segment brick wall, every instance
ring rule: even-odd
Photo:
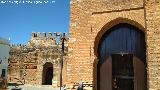
[[[147,52],[148,60],[148,88],[151,90],[158,90],[160,87],[160,42],[159,44],[160,40],[160,1],[158,0],[146,0],[146,17],[147,33],[147,46],[148,54]]]
[[[97,72],[96,68],[97,68],[98,57],[97,56],[97,51],[98,43],[101,38],[102,35],[110,28],[115,25],[119,23],[128,23],[133,25],[139,28],[143,31],[146,32],[145,27],[145,20],[144,13],[143,0],[71,0],[71,7],[70,12],[71,10],[70,21],[70,38],[68,46],[69,50],[68,49],[69,56],[68,54],[69,58],[67,64],[67,88],[71,88],[81,80],[85,83],[92,84],[93,84],[94,88],[89,86],[88,85],[87,90],[91,89],[95,89],[96,90],[97,82],[96,78]]]

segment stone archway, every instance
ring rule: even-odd
[[[42,85],[52,85],[53,73],[53,64],[49,62],[47,62],[43,65],[43,69],[42,80]]]
[[[95,38],[94,45],[94,56],[95,54],[98,58],[98,46],[100,42],[103,35],[111,28],[119,24],[120,23],[125,23],[129,24],[133,26],[136,26],[138,29],[139,30],[143,32],[145,35],[145,27],[144,29],[145,26],[140,24],[140,21],[138,21],[138,22],[127,18],[119,17],[115,19],[114,19],[109,22],[108,22],[102,26],[101,25],[101,29],[97,34]]]
[[[146,52],[145,35],[140,29],[130,24],[125,23],[121,23],[114,26],[105,32],[102,36],[99,42],[98,49],[98,56],[99,60],[97,68],[97,78],[98,90],[145,90],[146,88],[146,68],[145,70],[146,64]],[[127,88],[123,86],[127,86],[125,85],[130,86]],[[120,63],[124,61],[128,63]],[[123,73],[121,72],[124,71]]]

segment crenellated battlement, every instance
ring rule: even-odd
[[[50,32],[46,33],[47,32],[40,33],[42,32],[39,32],[35,33],[37,32],[32,32],[31,39],[30,39],[28,44],[32,46],[34,45],[35,46],[56,46],[61,43],[62,36],[67,37],[65,33],[63,35],[60,31],[60,33],[54,32],[55,33]],[[67,41],[66,39],[66,41],[65,44]]]
[[[37,32],[32,32],[32,37],[31,35],[32,40],[34,38],[51,38],[49,39],[54,38],[56,38],[58,34],[61,38],[62,37],[62,33],[60,32],[61,33],[54,32],[54,35],[52,32],[48,32],[48,34],[46,34],[46,32],[41,33],[39,32],[35,33]],[[64,35],[66,35],[65,33]]]

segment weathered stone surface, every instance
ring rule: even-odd
[[[56,87],[59,86],[59,78],[60,68],[61,50],[61,45],[56,43],[56,39],[53,39],[52,37],[52,33],[49,33],[48,37],[47,39],[45,32],[42,37],[40,33],[32,33],[32,36],[27,45],[12,45],[11,48],[10,54],[11,56],[9,61],[8,74],[8,81],[10,82],[14,82],[24,84],[25,81],[25,84],[30,84],[41,85],[42,83],[43,65],[48,62],[52,63],[53,65],[53,74],[52,85]],[[64,56],[67,56],[67,44],[65,44],[65,54]],[[64,57],[65,60],[66,57]],[[60,40],[59,42],[61,42]]]

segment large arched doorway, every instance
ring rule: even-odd
[[[145,90],[146,88],[146,52],[145,35],[143,32],[136,27],[129,24],[123,23],[121,23],[109,29],[102,37],[99,44],[98,49],[98,55],[99,59],[97,71],[97,78],[98,90]]]
[[[49,62],[48,62],[44,64],[43,67],[42,81],[42,85],[52,85],[53,71],[53,64]]]

